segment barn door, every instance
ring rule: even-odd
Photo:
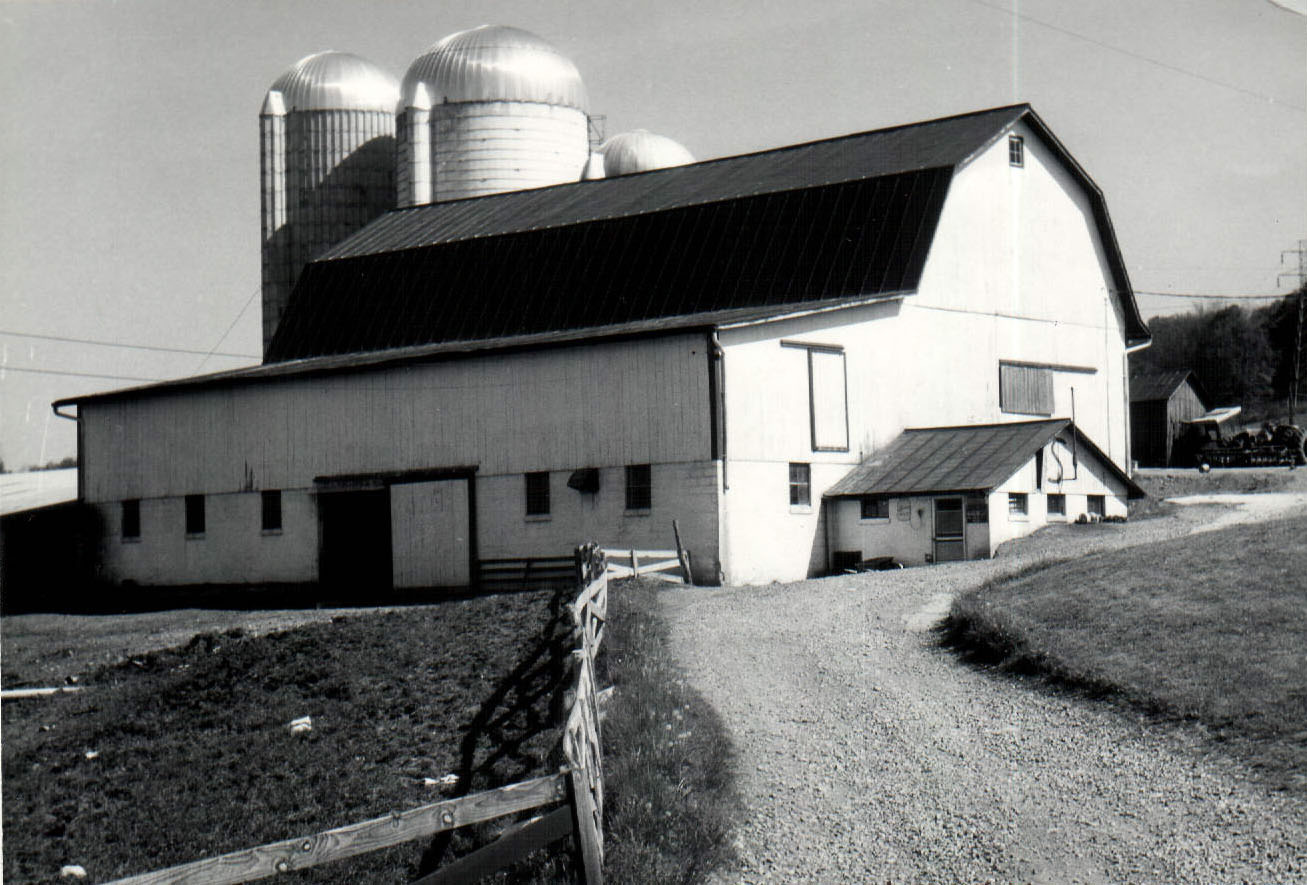
[[[321,533],[319,563],[321,584],[334,590],[365,598],[372,592],[391,589],[391,536],[390,502],[387,488],[324,492],[318,498]]]
[[[390,515],[393,544],[393,584],[398,588],[437,587],[467,587],[471,581],[470,556],[470,537],[469,478],[394,483],[390,488]]]
[[[962,497],[944,497],[934,499],[934,562],[959,561],[965,559],[965,523]]]

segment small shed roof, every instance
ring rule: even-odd
[[[1167,400],[1186,382],[1190,384],[1201,402],[1206,406],[1209,401],[1205,392],[1191,369],[1170,369],[1152,372],[1133,372],[1130,377],[1130,402],[1147,402]]]
[[[888,446],[859,465],[825,494],[828,498],[876,495],[902,495],[973,491],[987,492],[1004,482],[1033,457],[1036,452],[1063,431],[1069,429],[1082,449],[1102,462],[1125,483],[1131,497],[1143,496],[1143,491],[1067,418],[1022,422],[907,429]]]

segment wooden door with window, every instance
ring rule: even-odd
[[[934,499],[934,562],[963,561],[966,557],[965,548],[965,522],[963,497],[942,497]]]

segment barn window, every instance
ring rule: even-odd
[[[889,516],[889,499],[881,496],[867,497],[861,499],[861,509],[860,518],[864,520],[887,520]]]
[[[1012,134],[1009,138],[1009,161],[1011,166],[1020,167],[1024,166],[1024,140],[1022,136]]]
[[[631,465],[626,466],[625,507],[627,511],[643,511],[651,509],[652,499],[651,466],[647,464]]]
[[[1000,362],[1000,410],[1006,413],[1052,415],[1054,408],[1053,373],[1052,367],[1034,366],[1015,363]]]
[[[282,531],[282,503],[280,490],[266,490],[261,493],[262,509],[262,516],[261,527],[263,532],[278,532]]]
[[[789,463],[789,502],[792,507],[809,507],[811,502],[811,484],[810,465],[806,463]]]
[[[1028,497],[1027,493],[1009,493],[1008,498],[1008,510],[1010,516],[1026,517],[1028,511]]]
[[[550,492],[550,474],[546,472],[532,472],[525,474],[525,511],[527,516],[540,516],[549,515],[551,511]]]
[[[849,451],[848,437],[847,393],[845,355],[842,347],[836,345],[812,344],[795,341],[782,341],[781,346],[805,350],[807,358],[811,446],[813,451]]]
[[[1047,511],[1049,516],[1066,516],[1066,498],[1064,494],[1051,493],[1047,495]]]
[[[140,511],[140,501],[136,499],[121,501],[121,539],[126,540],[139,540],[141,534]]]
[[[205,499],[204,495],[185,495],[185,532],[188,537],[199,537],[204,535],[206,528]]]
[[[1105,515],[1105,495],[1087,495],[1087,512],[1091,515],[1101,517]]]

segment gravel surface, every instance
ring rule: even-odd
[[[759,587],[674,590],[662,595],[674,646],[694,684],[720,712],[737,747],[737,779],[744,807],[735,838],[740,859],[736,868],[718,872],[716,882],[1067,883],[1249,883],[1307,881],[1307,800],[1263,788],[1235,763],[1217,754],[1196,728],[1154,723],[1099,704],[1045,691],[968,667],[935,646],[932,628],[957,592],[1034,562],[1167,538],[1238,521],[1307,511],[1307,495],[1290,502],[1184,506],[1175,515],[1131,524],[1057,528],[1008,546],[996,560]]]

